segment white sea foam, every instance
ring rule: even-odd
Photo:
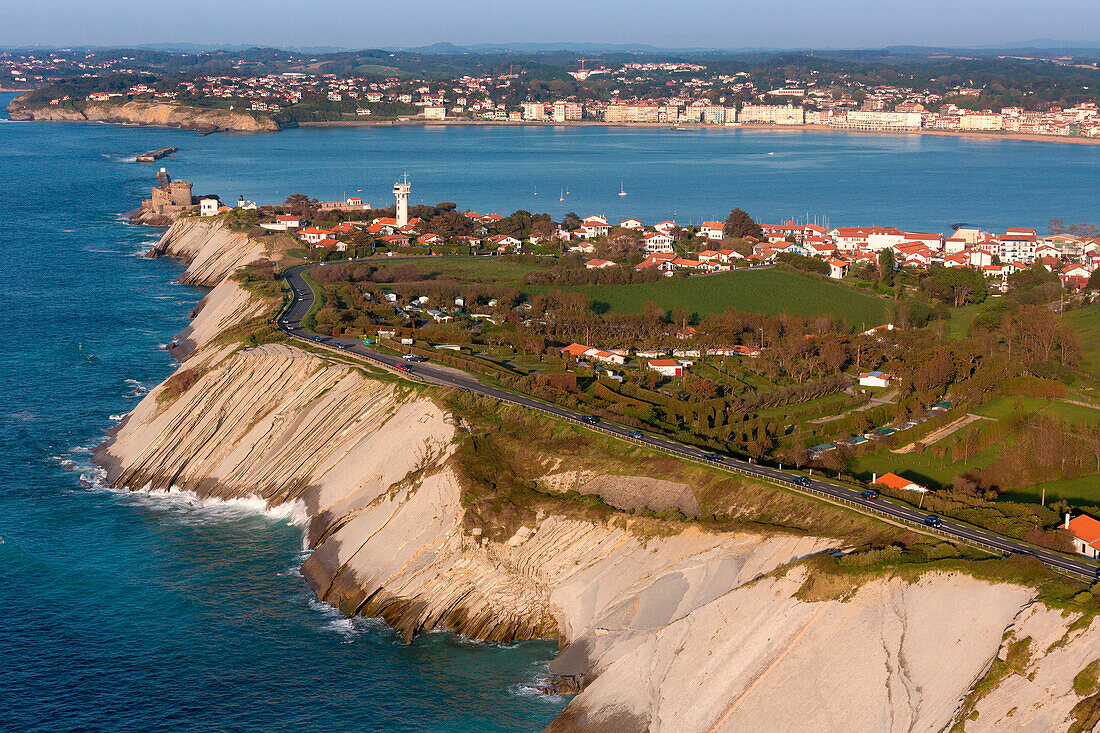
[[[308,602],[309,608],[321,616],[323,622],[320,630],[339,634],[344,637],[344,643],[351,643],[359,631],[353,619],[344,616],[339,610],[324,602],[311,598]]]
[[[509,694],[518,697],[536,700],[550,704],[561,704],[567,700],[567,696],[556,694],[547,694],[546,690],[549,686],[550,674],[544,671],[535,675],[531,680],[511,685],[508,689]]]
[[[126,417],[128,413],[120,413],[116,414],[112,414],[108,416],[110,420],[116,423],[121,422]]]
[[[131,387],[131,392],[126,395],[128,397],[140,397],[146,395],[150,390],[149,388],[136,379],[128,378],[124,380],[124,384],[125,384]]]

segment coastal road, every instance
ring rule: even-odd
[[[978,528],[944,519],[938,527],[932,528],[924,524],[928,513],[881,498],[863,498],[858,490],[810,476],[804,476],[718,454],[604,421],[589,422],[594,418],[525,395],[486,385],[469,373],[427,362],[410,363],[399,356],[384,353],[364,346],[361,340],[320,336],[302,329],[301,321],[314,304],[315,295],[302,273],[316,265],[306,264],[285,270],[284,276],[293,293],[293,303],[277,318],[278,327],[289,335],[360,357],[387,367],[408,369],[411,376],[428,383],[459,389],[539,411],[627,441],[639,444],[682,458],[706,464],[714,468],[763,479],[794,491],[857,507],[865,512],[881,516],[896,523],[915,526],[923,531],[937,533],[997,553],[1016,554],[1035,558],[1049,567],[1092,581],[1100,578],[1100,568],[1089,562],[1027,545]]]

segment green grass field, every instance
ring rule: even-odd
[[[1081,370],[1100,380],[1100,302],[1086,307],[1067,312],[1065,317],[1074,326],[1081,338],[1082,354],[1080,366]]]
[[[587,286],[570,286],[565,289],[583,293],[594,303],[605,303],[612,312],[629,313],[638,312],[648,300],[667,310],[679,305],[702,316],[717,313],[731,307],[744,311],[775,315],[787,312],[811,316],[821,313],[832,313],[854,327],[871,327],[885,323],[887,301],[879,297],[838,284],[776,269],[733,272],[687,279],[669,278],[654,283],[620,286],[599,285]],[[523,288],[529,294],[547,291],[547,286]]]
[[[526,274],[539,268],[533,265],[506,262],[496,258],[480,257],[474,258],[468,257],[448,258],[426,257],[421,261],[416,259],[411,261],[427,281],[439,279],[481,284],[512,285],[521,284]],[[407,264],[410,260],[387,261],[387,258],[378,258],[371,263],[381,267],[395,266]]]
[[[977,414],[998,419],[1004,418],[1014,412],[1018,404],[1027,414],[1041,413],[1047,416],[1075,423],[1092,424],[1100,421],[1100,409],[1071,404],[1062,401],[1038,398],[1022,398],[1002,396],[995,398],[972,411]]]

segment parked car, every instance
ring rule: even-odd
[[[934,528],[938,528],[942,526],[942,520],[938,516],[934,515],[928,515],[924,521],[925,525]]]
[[[879,496],[879,492],[875,490],[871,489],[867,489],[860,493],[860,497],[864,499],[871,500],[877,499]]]

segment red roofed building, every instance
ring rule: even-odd
[[[721,240],[724,236],[724,226],[723,222],[709,221],[705,221],[700,228],[699,234],[707,238],[713,240]]]
[[[881,485],[895,490],[906,491],[911,491],[921,493],[927,492],[927,488],[892,473],[887,473],[873,481],[874,484]]]
[[[610,267],[614,267],[615,263],[612,261],[596,258],[586,261],[585,265],[586,269],[604,269]]]
[[[679,362],[669,359],[650,359],[647,364],[647,369],[658,373],[667,377],[679,377],[683,375],[683,367]]]
[[[1073,541],[1076,551],[1080,554],[1092,559],[1100,559],[1100,521],[1084,514],[1072,519],[1067,512],[1063,528],[1071,532],[1074,537]]]
[[[390,246],[406,247],[410,245],[410,237],[404,234],[393,234],[381,238],[381,241]]]

